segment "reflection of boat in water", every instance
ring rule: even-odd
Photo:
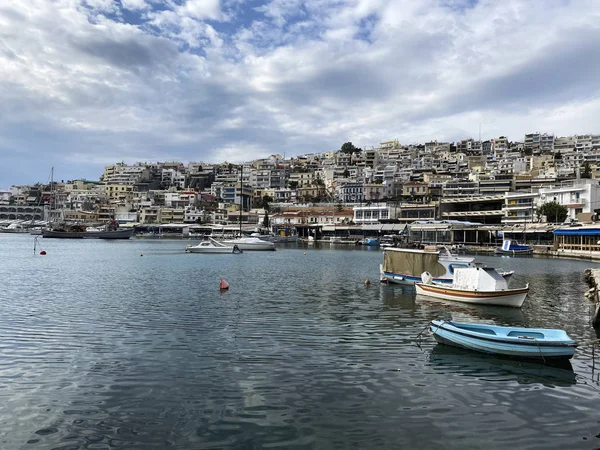
[[[521,308],[508,308],[500,306],[484,305],[475,305],[433,298],[424,296],[417,301],[418,308],[428,314],[428,317],[438,318],[441,314],[445,316],[449,315],[455,320],[464,322],[475,321],[486,321],[503,325],[512,325],[525,326],[526,322],[525,317]]]
[[[474,378],[483,377],[488,381],[493,381],[495,377],[500,381],[512,377],[520,384],[530,384],[537,383],[549,386],[567,386],[576,384],[576,375],[569,360],[549,360],[544,364],[495,355],[489,355],[471,352],[460,348],[441,345],[437,345],[431,350],[428,360],[429,365],[435,370]]]

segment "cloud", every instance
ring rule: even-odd
[[[600,5],[597,1],[450,0],[310,0],[241,2],[237,0],[86,0],[26,1],[11,0],[0,5],[0,154],[11,166],[0,168],[0,187],[46,179],[49,164],[61,165],[64,178],[98,178],[106,161],[163,159],[240,161],[274,153],[293,154],[334,150],[349,139],[362,147],[395,137],[407,143],[432,139],[451,140],[474,136],[481,122],[484,139],[503,134],[519,141],[525,132],[544,131],[560,134],[599,132],[592,118],[600,114]]]

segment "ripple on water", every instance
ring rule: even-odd
[[[426,332],[418,343],[416,337],[431,319],[440,317],[510,325],[561,327],[581,341],[595,337],[589,327],[583,284],[573,275],[591,264],[560,260],[502,259],[503,266],[517,271],[513,286],[530,282],[531,294],[522,311],[478,307],[415,299],[414,291],[391,286],[363,286],[364,279],[376,280],[381,253],[356,250],[331,251],[283,249],[267,254],[253,253],[215,258],[182,253],[185,241],[72,242],[44,241],[49,257],[32,257],[28,239],[0,236],[0,258],[11,263],[0,265],[0,279],[6,280],[0,293],[0,433],[4,448],[121,448],[125,449],[254,448],[515,448],[588,448],[599,432],[595,410],[598,391],[589,346],[579,349],[570,367],[560,368],[493,358],[436,345]],[[218,279],[227,278],[230,291],[219,293]],[[481,257],[488,264],[497,265],[499,258]]]

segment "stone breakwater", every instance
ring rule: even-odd
[[[593,318],[593,326],[596,327],[600,326],[600,269],[593,269],[589,268],[584,271],[585,280],[589,287],[588,291],[584,295],[592,301],[595,305],[594,313]]]

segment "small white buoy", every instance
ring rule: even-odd
[[[304,251],[304,255],[307,255],[306,251],[305,253]]]

